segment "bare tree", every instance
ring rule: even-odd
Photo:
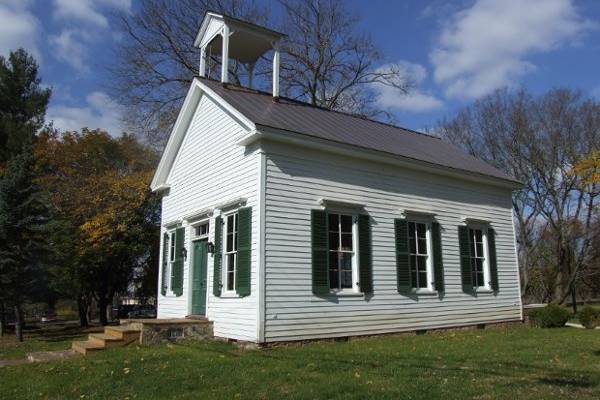
[[[123,35],[116,59],[117,63],[111,68],[113,90],[119,101],[130,110],[127,114],[131,127],[147,135],[151,143],[162,146],[173,123],[192,79],[199,69],[199,52],[192,46],[205,12],[211,10],[263,25],[268,25],[269,10],[259,7],[254,0],[143,0],[135,14],[119,16]],[[388,113],[376,106],[373,85],[384,85],[397,88],[401,96],[410,86],[403,69],[394,66],[382,68],[383,59],[380,52],[369,37],[359,32],[357,26],[358,18],[350,14],[342,2],[331,0],[281,0],[282,12],[281,31],[289,35],[282,45],[282,94],[330,109],[343,110],[369,117],[389,117]],[[264,59],[253,68],[256,86],[267,88],[272,65]],[[232,83],[244,82],[248,69],[247,65],[231,62],[229,73]],[[215,78],[220,70],[218,57],[209,59],[209,73]]]
[[[564,89],[556,89],[536,99],[525,91],[513,93],[503,89],[460,112],[454,120],[441,121],[439,129],[444,138],[465,148],[472,154],[489,162],[523,182],[525,187],[513,195],[514,216],[517,226],[517,239],[519,247],[519,257],[524,294],[543,293],[541,300],[565,302],[569,296],[575,303],[577,283],[586,278],[586,272],[592,261],[592,247],[594,212],[599,196],[597,184],[583,182],[573,171],[573,164],[600,145],[600,104],[583,98],[580,93]],[[531,280],[534,276],[537,280],[533,288]]]
[[[334,0],[280,0],[284,10],[282,28],[289,38],[283,44],[282,73],[284,92],[287,96],[298,99],[329,109],[346,111],[367,117],[379,117],[390,118],[389,112],[377,106],[372,85],[383,85],[393,87],[399,90],[399,95],[405,94],[411,85],[409,79],[401,68],[392,64],[386,67],[379,66],[383,61],[382,54],[368,35],[362,33],[357,29],[358,17],[350,13],[342,2]]]
[[[117,50],[115,65],[109,68],[113,79],[110,85],[119,102],[128,108],[127,121],[134,131],[145,133],[150,142],[160,147],[165,143],[167,134],[176,117],[193,77],[199,73],[199,51],[192,46],[198,32],[202,19],[207,11],[220,12],[256,23],[265,23],[269,11],[256,5],[255,0],[143,0],[135,14],[123,14],[118,16],[123,37]],[[239,82],[240,76],[245,73],[244,66],[236,63],[230,63],[230,73],[234,82]],[[219,60],[212,57],[210,70],[215,73],[215,65]]]

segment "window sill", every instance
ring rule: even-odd
[[[480,287],[476,287],[472,290],[476,293],[494,293],[494,290],[490,288]]]
[[[222,292],[220,298],[242,298],[235,292]]]
[[[437,296],[438,294],[439,293],[435,290],[423,289],[412,289],[411,292],[413,294],[421,296],[421,295],[428,296]]]
[[[364,297],[364,293],[360,292],[352,291],[332,291],[328,294],[333,297]]]

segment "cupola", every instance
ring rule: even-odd
[[[221,56],[221,82],[228,83],[228,66],[230,58],[249,65],[249,85],[252,86],[252,70],[258,59],[269,50],[273,49],[273,97],[279,97],[279,84],[280,54],[277,42],[285,35],[267,28],[225,15],[207,11],[193,46],[201,50],[199,76],[206,76],[207,57],[211,55]]]

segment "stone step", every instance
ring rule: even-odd
[[[105,346],[100,345],[97,343],[89,341],[76,341],[72,343],[72,349],[84,355],[85,355],[89,352],[104,350]]]

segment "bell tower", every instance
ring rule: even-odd
[[[258,59],[269,50],[273,49],[273,64],[272,87],[273,98],[279,97],[279,85],[280,53],[278,43],[285,35],[267,28],[221,14],[207,11],[193,46],[200,48],[200,76],[206,76],[207,57],[210,55],[221,56],[222,63],[221,74],[221,83],[228,83],[228,68],[229,60],[232,59],[249,65],[249,84],[252,88],[252,74],[253,68]]]

